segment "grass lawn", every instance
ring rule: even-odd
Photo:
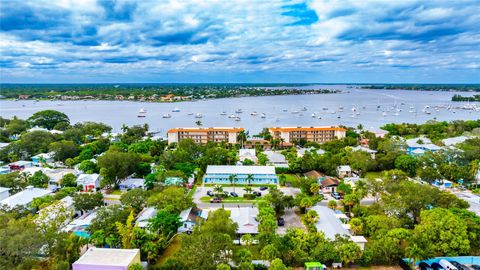
[[[294,187],[299,187],[300,185],[301,178],[295,174],[281,174],[285,176],[285,182],[290,182],[293,188]]]
[[[383,172],[367,172],[365,176],[365,178],[371,177],[372,178],[382,178],[383,176]]]
[[[168,258],[172,257],[175,253],[179,251],[181,247],[181,243],[179,238],[177,234],[172,240],[170,244],[167,248],[162,254],[159,258],[156,263],[156,266],[161,266]]]
[[[242,197],[228,197],[223,199],[221,203],[253,203],[263,199],[261,197],[257,197],[257,198],[253,200],[249,200]],[[212,198],[213,197],[205,196],[200,198],[200,201],[206,203],[210,202],[210,201]]]
[[[109,194],[114,195],[122,195],[123,193],[123,191],[119,190],[115,190],[111,193]]]

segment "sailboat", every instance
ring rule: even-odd
[[[171,111],[174,112],[180,112],[180,109],[177,107],[176,107]]]
[[[162,118],[171,118],[171,115],[167,113],[168,114],[163,114]]]
[[[265,113],[262,113],[261,116],[261,118],[266,118],[266,117]]]
[[[195,118],[201,118],[204,116],[200,113],[196,113],[195,116]]]

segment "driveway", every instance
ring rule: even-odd
[[[306,231],[306,228],[301,221],[299,215],[295,214],[294,208],[285,209],[285,214],[283,217],[285,221],[285,225],[283,226],[279,226],[276,231],[277,234],[281,234],[281,235],[285,234],[288,228],[299,228],[305,231]]]

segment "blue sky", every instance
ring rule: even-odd
[[[0,0],[0,82],[50,83],[81,82],[299,82],[408,83],[480,83],[480,1],[476,0],[321,0],[299,1],[231,0],[160,0],[156,1],[102,0]]]

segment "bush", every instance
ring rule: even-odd
[[[244,194],[243,196],[245,199],[252,200],[256,198],[256,195],[254,194]]]

